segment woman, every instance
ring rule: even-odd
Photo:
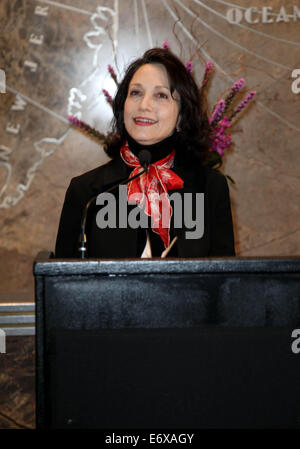
[[[67,191],[60,221],[56,245],[55,257],[78,258],[80,226],[83,210],[89,199],[143,170],[138,160],[141,150],[148,150],[151,155],[151,162],[147,172],[128,184],[128,193],[136,193],[141,201],[126,205],[126,215],[135,214],[138,205],[144,227],[136,228],[129,223],[120,225],[120,217],[124,212],[119,190],[115,189],[115,227],[99,226],[102,210],[95,202],[89,210],[86,229],[88,257],[116,258],[135,257],[209,257],[234,255],[234,239],[228,187],[226,179],[221,173],[205,167],[204,162],[211,142],[208,121],[204,110],[203,97],[192,76],[178,58],[168,50],[153,48],[131,64],[118,88],[113,104],[114,121],[111,138],[105,150],[112,160],[108,163],[73,179]],[[174,193],[178,193],[173,208],[170,200]],[[166,212],[167,220],[162,224],[162,211]],[[158,203],[154,193],[164,195]],[[183,220],[177,220],[181,213]]]

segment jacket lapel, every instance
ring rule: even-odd
[[[205,194],[204,199],[204,233],[202,237],[198,239],[186,239],[186,233],[192,231],[191,229],[187,228],[184,221],[184,217],[182,217],[182,228],[174,228],[174,236],[178,237],[177,243],[178,253],[178,257],[198,257],[207,254],[209,247],[209,231],[207,199]],[[184,194],[188,193],[192,193],[192,217],[196,217],[196,193],[205,193],[206,178],[206,171],[204,167],[200,165],[197,170],[176,165],[176,158],[173,171],[184,180],[184,187],[178,192],[182,192],[183,206],[183,212],[184,210]]]
[[[93,257],[93,252],[95,251],[95,256],[100,253],[103,258],[126,258],[136,257],[137,245],[137,231],[128,227],[123,229],[114,229],[106,228],[103,230],[98,228],[96,222],[96,215],[94,215],[92,220],[90,241],[95,242],[95,248],[96,249],[91,248],[89,251],[90,257]],[[116,220],[118,225],[119,219],[119,199],[118,184],[127,179],[130,174],[126,165],[120,157],[115,158],[107,166],[101,177],[96,177],[91,184],[91,188],[94,194],[103,193],[113,186],[117,186],[115,190],[111,192],[116,197],[117,215]],[[99,206],[96,206],[95,211],[99,210]],[[130,206],[128,206],[128,210],[130,210]]]

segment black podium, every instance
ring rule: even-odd
[[[285,258],[254,258],[186,259],[60,260],[40,259],[35,261],[36,301],[37,428],[163,429],[240,428],[300,428],[300,354],[292,350],[292,332],[300,327],[300,257]]]

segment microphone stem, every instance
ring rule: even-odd
[[[80,242],[79,248],[80,258],[85,260],[87,248],[86,250],[86,244],[87,240],[85,232],[87,216],[88,211],[91,204],[95,201],[99,194],[97,194],[90,199],[86,205],[83,214],[81,222],[81,229],[79,242]],[[144,173],[146,172],[148,167],[145,167],[142,172],[139,173],[131,178],[125,179],[118,184],[113,186],[107,190],[106,189],[105,193],[109,193],[115,190],[120,185],[125,185],[140,176]]]

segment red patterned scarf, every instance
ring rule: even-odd
[[[184,184],[183,180],[175,173],[171,169],[173,165],[176,151],[174,150],[164,158],[154,163],[149,165],[147,172],[130,182],[127,186],[128,202],[136,204],[141,208],[144,208],[145,213],[152,218],[152,229],[155,233],[159,234],[166,249],[170,243],[170,222],[172,214],[172,209],[168,195],[168,191],[182,188]],[[130,151],[127,141],[121,148],[120,153],[122,158],[127,165],[135,168],[130,175],[131,178],[139,173],[143,170],[138,158]]]

